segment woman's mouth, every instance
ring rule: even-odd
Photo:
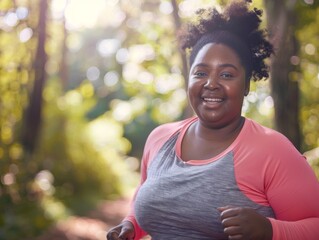
[[[218,98],[204,97],[203,96],[202,101],[203,106],[204,106],[211,109],[219,108],[224,101],[224,99],[222,98]]]
[[[204,102],[211,103],[218,103],[223,101],[223,99],[219,98],[203,98]]]

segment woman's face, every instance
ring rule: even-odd
[[[203,124],[208,127],[219,128],[224,127],[239,119],[241,116],[241,111],[244,95],[248,93],[250,84],[245,82],[245,70],[236,52],[227,46],[222,44],[208,43],[198,53],[190,70],[188,90],[188,95],[191,106]]]

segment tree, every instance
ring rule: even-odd
[[[182,25],[182,21],[179,15],[178,5],[177,4],[176,0],[171,0],[171,4],[173,8],[173,13],[172,11],[173,18],[175,25],[175,30],[176,36],[178,35],[178,31],[181,29]],[[185,87],[187,90],[188,84],[188,76],[189,66],[188,66],[186,53],[180,49],[179,50],[180,56],[182,64],[182,75],[184,79],[185,83]],[[185,118],[189,117],[193,115],[193,111],[190,105],[187,105],[185,108],[184,113],[185,114],[183,114]]]
[[[270,75],[271,83],[271,93],[274,101],[275,117],[275,126],[277,130],[281,132],[290,139],[299,150],[301,145],[301,140],[299,120],[299,107],[300,99],[298,79],[294,79],[294,73],[299,71],[297,64],[294,62],[294,58],[298,55],[298,42],[295,35],[296,29],[296,0],[264,0],[267,16],[268,24],[268,28],[270,31],[271,41],[275,48],[275,54],[271,60],[271,71]]]
[[[93,86],[80,75],[82,83],[74,89],[63,91],[63,84],[60,78],[66,76],[59,71],[64,58],[60,54],[62,46],[67,42],[61,40],[61,22],[54,16],[47,17],[51,6],[47,0],[37,0],[27,1],[21,0],[11,1],[0,1],[0,7],[2,15],[0,27],[0,170],[0,239],[34,239],[57,220],[68,215],[86,211],[99,201],[121,194],[126,183],[120,182],[125,174],[125,180],[130,184],[134,182],[128,173],[128,169],[123,160],[126,153],[131,146],[123,136],[123,125],[115,121],[109,116],[104,116],[94,121],[89,121],[86,116],[96,102]],[[103,127],[105,133],[96,138],[96,132],[100,133]],[[45,187],[43,181],[48,183]]]
[[[42,94],[44,86],[47,76],[45,68],[47,61],[47,55],[45,50],[46,36],[47,22],[48,0],[41,0],[39,7],[38,32],[38,37],[36,53],[34,60],[34,78],[33,89],[30,96],[30,101],[26,111],[25,120],[24,131],[22,141],[25,147],[28,152],[32,153],[35,149],[40,129],[41,123],[42,101],[43,103]]]

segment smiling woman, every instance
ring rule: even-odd
[[[245,71],[237,55],[227,46],[220,44],[207,44],[199,51],[195,59],[190,72],[188,91],[189,100],[191,105],[195,112],[200,118],[203,124],[211,127],[214,126],[220,128],[226,126],[233,122],[236,129],[238,124],[234,122],[241,121],[240,115],[244,96],[249,92],[249,82],[245,80]],[[204,118],[208,122],[204,124]],[[237,135],[234,132],[234,137]]]
[[[318,239],[319,209],[319,184],[312,170],[304,158],[282,134],[259,124],[255,121],[242,116],[242,108],[244,97],[248,94],[251,80],[260,80],[268,77],[268,68],[264,61],[273,53],[273,47],[268,41],[264,30],[259,29],[262,11],[257,9],[250,10],[247,1],[232,1],[221,13],[214,9],[203,9],[198,12],[198,21],[188,26],[180,39],[182,48],[190,51],[189,63],[190,67],[188,91],[189,102],[197,116],[177,122],[164,124],[156,128],[149,136],[145,145],[141,168],[141,181],[133,200],[132,210],[122,223],[110,230],[107,236],[108,240],[139,239],[148,233],[153,240],[172,239],[176,240],[251,239],[274,240],[297,240],[301,239],[314,240]]]

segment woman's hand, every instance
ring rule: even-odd
[[[134,227],[132,223],[128,221],[125,221],[120,224],[109,230],[106,237],[107,237],[107,240],[133,240],[135,235]]]
[[[238,207],[224,206],[217,209],[222,213],[220,215],[225,234],[227,234],[231,240],[272,240],[272,226],[269,220],[265,217],[261,215],[254,210],[250,208]]]

